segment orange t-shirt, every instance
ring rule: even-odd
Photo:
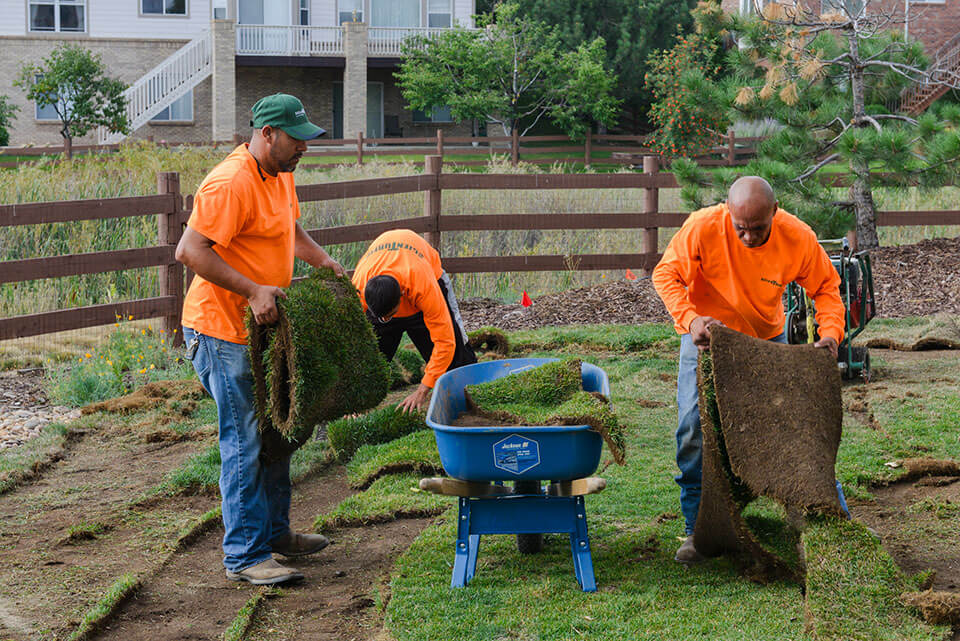
[[[295,227],[300,212],[292,173],[283,172],[274,177],[258,169],[257,160],[249,153],[246,143],[238,147],[206,176],[196,193],[192,213],[188,221],[190,227],[215,243],[213,249],[227,264],[258,284],[280,287],[288,287],[292,278],[294,262]],[[182,323],[197,332],[230,342],[244,344],[248,336],[244,320],[249,301],[242,296],[212,283],[197,275],[193,280],[184,300]]]
[[[747,248],[737,236],[725,203],[693,212],[672,240],[652,275],[654,286],[675,322],[678,333],[687,333],[691,322],[698,316],[712,316],[738,332],[764,339],[776,337],[784,331],[785,316],[782,301],[785,285],[795,280],[808,292],[815,303],[820,335],[842,341],[845,324],[845,310],[839,292],[840,277],[810,227],[781,208],[775,214],[769,239],[761,247]]]
[[[357,264],[352,281],[358,291],[365,311],[367,307],[363,294],[367,282],[378,275],[389,275],[398,280],[402,293],[396,317],[401,318],[423,313],[424,321],[434,345],[430,360],[426,365],[422,383],[431,388],[452,362],[456,346],[451,316],[438,282],[443,273],[439,253],[415,232],[404,229],[387,231],[375,239]]]

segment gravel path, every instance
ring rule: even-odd
[[[50,405],[43,388],[42,369],[29,369],[9,372],[0,372],[0,451],[17,446],[40,433],[43,427],[51,422],[74,420],[80,416],[80,409]]]

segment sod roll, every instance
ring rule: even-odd
[[[348,277],[337,278],[331,269],[316,270],[286,291],[287,297],[278,299],[279,321],[273,326],[258,326],[249,313],[250,356],[254,379],[255,400],[263,439],[263,454],[268,460],[288,455],[309,439],[318,424],[373,407],[385,397],[389,382],[388,365],[378,350],[373,331],[362,310],[357,292]]]

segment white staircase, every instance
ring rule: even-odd
[[[126,100],[126,110],[129,127],[131,132],[135,131],[211,75],[213,63],[213,40],[211,32],[208,30],[185,45],[139,79],[123,93]],[[113,133],[104,127],[100,127],[97,134],[98,144],[116,144],[125,138],[125,134]]]

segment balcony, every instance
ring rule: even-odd
[[[343,27],[327,26],[284,26],[237,24],[237,55],[252,56],[309,56],[344,57]],[[413,36],[435,37],[448,29],[437,28],[371,27],[368,31],[368,55],[374,57],[400,57],[404,41]]]

